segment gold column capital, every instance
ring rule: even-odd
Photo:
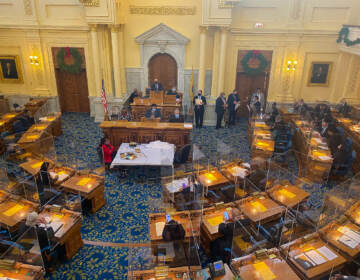
[[[97,30],[97,24],[89,24],[90,31],[92,32],[96,32]]]
[[[199,26],[200,34],[205,34],[208,29],[208,26]]]
[[[109,27],[111,32],[119,32],[123,31],[123,24],[109,24],[108,27]]]
[[[224,33],[226,33],[231,29],[227,26],[221,26],[219,27],[221,32]]]

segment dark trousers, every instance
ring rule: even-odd
[[[220,112],[217,112],[217,118],[216,129],[221,128],[221,123],[224,115],[224,111]]]
[[[228,120],[229,125],[235,125],[236,111],[234,110],[229,110],[229,122]]]
[[[201,128],[203,124],[204,108],[198,108],[200,109],[195,108],[195,114],[196,128]]]

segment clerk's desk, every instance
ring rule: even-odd
[[[15,231],[19,226],[20,222],[24,221],[29,213],[35,211],[39,205],[37,204],[14,195],[11,195],[3,191],[0,191],[0,225],[5,228],[11,231]]]
[[[5,279],[10,278],[8,279],[29,280],[42,280],[44,272],[42,267],[41,266],[37,266],[16,262],[14,267],[12,269],[8,269],[4,268],[0,269],[0,277],[5,277]]]
[[[90,201],[91,203],[91,212],[94,213],[98,211],[102,207],[107,203],[104,196],[104,177],[99,176],[91,174],[87,175],[76,174],[61,184],[60,187],[66,191],[71,193],[78,194],[82,197]]]
[[[272,199],[278,203],[286,207],[287,208],[294,208],[306,200],[310,195],[309,193],[303,190],[303,189],[296,185],[291,184],[288,180],[285,180],[275,184],[274,186],[267,190],[267,192]]]
[[[266,193],[260,193],[256,194],[252,194],[251,196],[236,202],[236,207],[238,207],[246,217],[247,217],[255,224],[259,223],[263,224],[280,218],[285,211],[285,207],[278,204],[270,198],[268,196]]]
[[[274,248],[265,251],[264,254],[257,256],[257,254],[253,253],[243,257],[237,258],[232,260],[231,265],[233,269],[242,279],[253,280],[273,279],[286,280],[300,280],[300,279],[293,270],[282,257],[278,249]]]
[[[123,143],[137,142],[138,143],[147,143],[158,140],[174,144],[179,148],[183,147],[185,145],[190,143],[190,134],[192,130],[192,124],[188,123],[177,123],[155,122],[139,122],[117,121],[103,121],[100,125],[104,133],[110,138],[110,142],[116,147],[118,147]]]
[[[343,128],[345,133],[347,137],[349,137],[353,140],[353,144],[352,148],[356,151],[357,155],[360,155],[360,127],[359,122],[348,118],[338,117],[335,118],[341,127]],[[353,167],[354,171],[356,171],[360,169],[360,158],[357,156],[355,162],[353,163]]]
[[[288,256],[287,260],[289,263],[302,278],[309,279],[319,279],[331,273],[333,273],[339,270],[343,267],[346,262],[345,258],[337,252],[329,245],[322,240],[316,232],[312,234],[298,239],[283,245],[279,247],[285,257]],[[294,257],[314,249],[317,250],[325,245],[332,253],[336,255],[336,258],[329,260],[326,258],[324,259],[328,260],[324,263],[310,268],[306,270],[299,264],[295,261]]]
[[[341,217],[331,222],[319,230],[319,232],[322,238],[327,241],[336,248],[340,249],[344,254],[349,261],[359,256],[360,252],[360,246],[353,248],[346,245],[338,240],[345,234],[346,237],[346,230],[349,229],[360,235],[360,227],[354,224],[345,217]]]
[[[65,245],[66,256],[67,260],[70,260],[82,246],[83,244],[81,236],[81,214],[79,213],[64,209],[57,209],[51,206],[46,205],[44,209],[40,214],[40,217],[46,217],[48,220],[63,223],[63,225],[55,234],[56,239],[61,245]]]
[[[316,131],[312,131],[313,127],[311,127],[310,123],[302,120],[301,121],[299,117],[295,117],[291,119],[293,126],[295,129],[294,139],[294,143],[298,152],[299,152],[298,157],[304,167],[306,177],[315,182],[322,182],[324,177],[329,175],[333,160],[331,154],[331,152],[326,142],[323,142],[321,138]]]
[[[10,112],[5,114],[0,117],[0,133],[12,130],[12,125],[17,118],[23,114],[23,111],[18,111],[20,112]]]
[[[193,237],[198,237],[200,234],[200,222],[201,218],[200,211],[195,210],[193,211],[181,211],[171,214],[171,219],[176,221],[184,227],[185,233],[185,240],[189,240]],[[150,240],[152,244],[156,244],[163,241],[162,233],[166,223],[166,213],[151,213],[149,216],[150,222],[149,226],[150,236]]]

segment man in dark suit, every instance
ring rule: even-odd
[[[321,136],[321,137],[326,138],[329,136],[328,131],[328,123],[324,120],[322,120],[322,124],[320,129],[319,132]]]
[[[175,108],[174,113],[170,118],[169,122],[174,123],[183,123],[184,121],[184,116],[180,114],[180,110]]]
[[[261,110],[261,102],[260,104],[259,99],[256,95],[254,98],[254,102],[252,104],[253,109],[253,113],[258,114],[256,115],[260,114]]]
[[[216,128],[217,129],[221,128],[221,124],[223,116],[224,115],[227,104],[226,103],[225,93],[223,91],[218,98],[216,100],[216,104],[215,111],[217,115],[217,119]]]
[[[202,95],[202,90],[198,90],[198,95],[194,97],[193,102],[194,107],[196,124],[196,128],[202,128],[203,122],[203,117],[204,115],[206,102],[206,98],[203,96]]]
[[[139,94],[137,89],[135,87],[134,89],[130,96],[129,101],[130,104],[133,103],[135,98],[139,97]]]
[[[162,84],[158,82],[158,79],[154,79],[154,83],[152,84],[151,89],[153,91],[162,91],[163,89],[163,88]]]
[[[237,105],[240,103],[238,99],[237,92],[235,89],[229,96],[227,102],[229,113],[229,121],[228,119],[229,125],[235,125],[235,122]]]
[[[146,111],[145,117],[148,119],[162,118],[161,117],[161,111],[158,109],[157,108],[156,104],[152,104],[151,108]]]

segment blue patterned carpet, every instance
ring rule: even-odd
[[[83,240],[119,243],[138,242],[149,242],[148,220],[150,200],[161,198],[161,187],[159,182],[145,179],[151,175],[160,174],[160,170],[156,169],[147,170],[141,169],[132,169],[127,179],[121,180],[116,171],[107,173],[105,177],[105,193],[107,205],[93,215],[87,215],[83,218],[82,235]],[[94,169],[101,166],[96,152],[96,148],[100,141],[102,134],[101,130],[88,114],[76,113],[65,113],[62,117],[63,135],[57,138],[55,142],[57,156],[57,160],[80,169]],[[127,249],[85,245],[69,262],[62,265],[51,275],[46,279],[127,279]],[[209,160],[209,164],[216,164],[217,159],[241,158],[250,161],[251,154],[247,137],[247,120],[243,119],[236,126],[229,129],[216,130],[212,127],[195,130],[192,136],[192,143],[200,145],[202,151]],[[327,189],[323,186],[311,185],[308,190],[312,193],[313,204],[319,203],[319,199]],[[143,178],[145,183],[139,183],[139,177]]]

